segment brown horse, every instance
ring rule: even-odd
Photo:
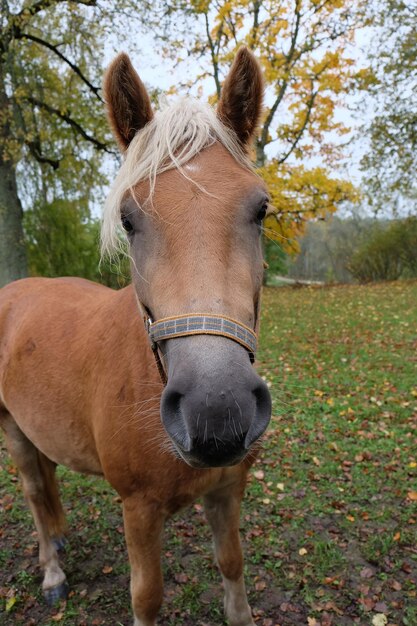
[[[255,459],[258,439],[269,424],[271,405],[267,388],[252,366],[263,266],[260,232],[268,201],[264,185],[251,169],[247,153],[261,113],[263,82],[258,63],[247,49],[240,49],[225,83],[217,112],[189,98],[154,115],[147,92],[126,55],[118,55],[106,74],[104,88],[111,125],[125,158],[106,205],[103,226],[103,250],[114,248],[120,223],[125,228],[132,265],[133,285],[117,292],[81,279],[26,279],[7,286],[0,293],[0,421],[11,455],[19,470],[38,533],[44,593],[50,603],[66,594],[66,578],[59,564],[57,549],[66,527],[55,478],[56,463],[78,471],[103,475],[121,496],[131,573],[131,592],[135,626],[155,625],[163,590],[160,560],[162,530],[166,518],[201,495],[214,536],[215,552],[224,582],[226,614],[232,626],[254,625],[246,597],[239,533],[239,512],[248,470]],[[156,322],[148,323],[153,350],[139,311]],[[163,388],[154,357],[167,384]]]

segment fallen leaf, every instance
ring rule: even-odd
[[[369,567],[365,567],[361,570],[360,574],[361,578],[363,578],[368,579],[373,577],[375,573],[373,569]]]
[[[361,598],[361,600],[360,601],[363,607],[364,611],[368,612],[372,610],[374,608],[375,604],[374,600],[370,597],[364,597],[366,598]]]
[[[255,587],[256,591],[262,591],[266,589],[266,582],[264,581],[259,581],[255,583]]]
[[[188,582],[189,578],[187,574],[183,573],[177,573],[179,574],[175,574],[175,578],[176,582],[183,584]]]
[[[6,612],[10,612],[15,604],[17,599],[16,598],[15,596],[12,596],[7,600],[5,608]]]
[[[387,626],[385,625],[389,622],[388,621],[387,617],[383,614],[377,614],[373,617],[372,621],[372,625],[375,626]]]

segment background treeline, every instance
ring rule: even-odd
[[[334,216],[322,221],[311,223],[307,226],[305,235],[300,241],[300,252],[294,258],[280,254],[280,264],[272,263],[270,270],[269,280],[273,283],[275,275],[280,273],[298,279],[328,282],[365,282],[417,277],[417,217],[413,216],[401,219],[378,219],[354,215],[344,219]]]

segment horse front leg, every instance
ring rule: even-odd
[[[154,626],[162,602],[163,592],[163,583],[161,565],[161,553],[163,528],[165,519],[157,505],[146,501],[138,495],[133,495],[123,500],[123,510],[125,535],[131,570],[131,594],[134,617],[134,626]]]
[[[255,626],[248,602],[243,576],[243,557],[239,532],[240,507],[246,479],[241,482],[204,496],[204,504],[205,512],[213,533],[215,554],[223,579],[225,595],[224,600],[225,612],[231,626]]]
[[[32,513],[38,534],[39,550],[39,562],[44,574],[42,586],[44,596],[48,604],[53,605],[59,600],[67,597],[68,588],[65,575],[59,564],[58,549],[64,545],[64,533],[66,529],[65,517],[60,500],[55,474],[56,465],[40,452],[27,438],[17,425],[12,416],[4,412],[0,416],[0,424],[5,434],[7,446],[11,456],[19,471],[22,482],[24,494]]]

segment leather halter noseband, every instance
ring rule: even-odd
[[[167,383],[167,377],[158,350],[158,343],[167,339],[196,335],[214,335],[226,337],[238,343],[247,349],[252,364],[255,359],[257,340],[256,334],[250,328],[235,320],[225,316],[199,313],[163,318],[154,322],[148,314],[144,316],[144,321],[161,379],[164,385]],[[145,307],[141,305],[141,309],[146,311]]]

